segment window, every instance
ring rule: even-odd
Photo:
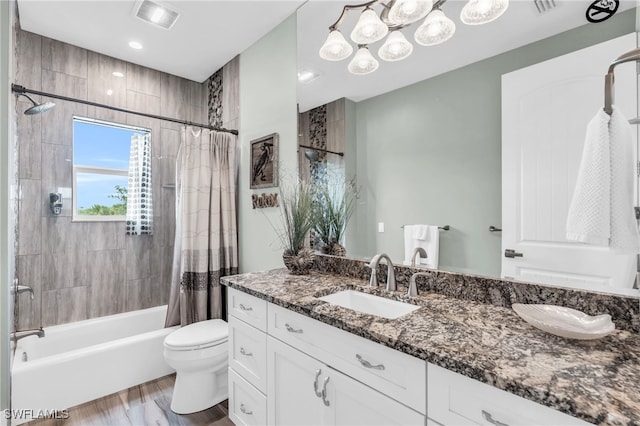
[[[73,220],[125,221],[128,190],[130,151],[132,139],[149,135],[149,130],[91,119],[74,117],[73,122]]]

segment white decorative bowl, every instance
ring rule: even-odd
[[[609,314],[604,314],[595,316],[591,316],[577,310],[561,306],[540,304],[513,304],[512,307],[517,314],[528,323],[537,328],[555,335],[567,338],[583,340],[595,339],[603,337],[611,333],[615,330],[615,324],[613,323]]]

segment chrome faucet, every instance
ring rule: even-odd
[[[36,335],[40,338],[44,337],[45,333],[44,329],[41,327],[37,329],[18,331],[12,332],[10,335],[10,340],[17,342],[19,340],[25,337],[31,336],[32,335]]]
[[[387,264],[387,280],[386,291],[396,291],[397,289],[395,278],[395,274],[393,265],[391,260],[387,254],[382,253],[375,255],[367,266],[371,269],[371,275],[369,285],[370,287],[374,287],[378,286],[376,269],[380,260],[384,258]]]
[[[415,249],[414,247],[413,253],[411,259],[411,267],[415,267],[416,265],[416,258],[418,255],[422,258],[426,259],[427,258],[427,254],[424,248],[420,247],[416,247]]]
[[[34,292],[32,288],[28,286],[22,285],[16,285],[12,287],[11,288],[11,294],[20,294],[25,292],[29,292],[33,301],[34,297]]]
[[[418,296],[418,293],[416,279],[417,276],[422,276],[429,277],[430,275],[429,273],[421,272],[415,272],[410,278],[409,286],[408,291],[408,295],[409,297],[413,297]]]

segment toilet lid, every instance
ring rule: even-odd
[[[220,319],[212,319],[191,324],[183,327],[167,336],[164,341],[165,346],[177,349],[187,349],[205,346],[210,346],[225,342],[228,337],[228,324],[224,321]]]

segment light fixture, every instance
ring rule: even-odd
[[[323,60],[336,61],[342,60],[350,56],[353,51],[353,47],[349,44],[338,30],[332,30],[318,53]]]
[[[369,51],[367,45],[360,45],[358,50],[356,54],[348,66],[348,70],[352,73],[358,75],[363,75],[368,74],[375,71],[379,67],[379,63],[373,56]]]
[[[462,22],[468,25],[478,25],[490,22],[501,16],[506,10],[509,4],[508,0],[470,0],[463,8],[460,15],[460,18]]]
[[[144,21],[164,29],[171,29],[178,19],[180,15],[177,11],[165,4],[163,4],[149,0],[139,0],[134,6],[134,16]]]
[[[435,9],[426,17],[423,23],[416,31],[414,36],[417,43],[424,46],[430,46],[439,44],[444,42],[451,38],[455,32],[456,28],[455,23],[450,19],[439,9]]]
[[[138,50],[142,49],[142,44],[136,41],[130,41],[128,44],[130,48]]]
[[[378,56],[385,61],[399,61],[409,56],[413,50],[413,46],[399,30],[404,30],[409,26],[425,17],[423,22],[414,33],[414,38],[419,45],[430,46],[445,42],[452,37],[456,29],[455,23],[444,14],[441,8],[448,0],[387,0],[371,0],[360,4],[345,5],[337,21],[329,27],[329,35],[319,51],[320,58],[331,61],[337,61],[345,59],[353,53],[353,47],[342,35],[339,27],[350,10],[362,10],[357,22],[350,35],[351,40],[358,46],[358,50],[348,66],[350,72],[361,75],[375,71],[380,66],[367,47],[381,40],[388,34],[387,38],[378,50]],[[459,17],[464,24],[475,25],[491,22],[503,14],[508,6],[510,0],[468,0]],[[377,12],[374,7],[380,8]]]
[[[358,44],[369,44],[381,40],[388,33],[389,29],[387,25],[383,22],[373,9],[369,8],[365,8],[360,17],[350,36],[353,41]]]
[[[106,93],[108,96],[112,96],[114,92],[112,89],[108,89],[107,88]]]
[[[433,0],[397,0],[392,3],[388,11],[388,19],[392,24],[401,25],[407,25],[417,21],[423,18],[432,10],[433,4]]]
[[[124,73],[117,71],[116,71],[112,72],[112,74],[113,76],[118,78],[122,78],[124,77]]]
[[[404,36],[400,30],[395,30],[390,32],[385,42],[378,51],[378,56],[385,61],[396,61],[401,60],[409,56],[413,50],[413,46]]]

